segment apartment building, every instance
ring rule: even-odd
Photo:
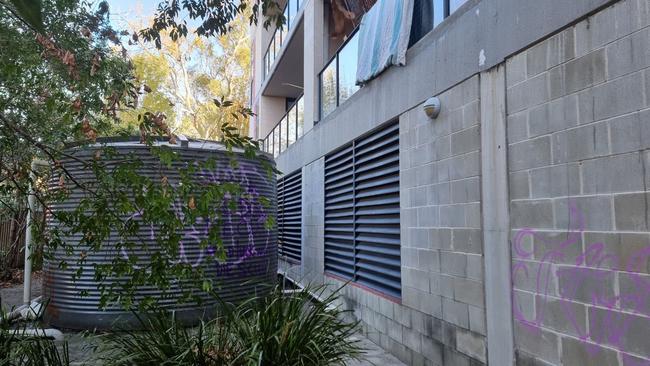
[[[280,0],[287,22],[283,28],[253,26],[252,136],[263,140],[263,148],[274,155],[282,175],[278,182],[278,216],[280,267],[290,278],[301,283],[347,284],[342,291],[345,306],[352,310],[367,337],[409,365],[650,365],[650,190],[650,0],[387,0],[369,1],[333,0]]]

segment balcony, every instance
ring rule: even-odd
[[[302,96],[300,96],[283,117],[275,126],[263,141],[262,148],[265,151],[272,154],[276,157],[299,139],[303,135],[304,125],[304,102]]]
[[[354,94],[360,88],[356,83],[356,78],[358,54],[358,32],[354,31],[351,35],[341,46],[319,75],[320,93],[320,119],[324,118],[330,113]]]
[[[266,79],[272,69],[278,57],[283,46],[287,41],[290,30],[294,28],[297,24],[298,17],[297,16],[300,9],[304,1],[305,0],[288,0],[285,6],[283,13],[286,21],[285,25],[276,29],[272,37],[264,57],[263,74],[263,78]]]

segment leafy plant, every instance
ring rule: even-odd
[[[269,295],[251,303],[238,308],[234,315],[236,338],[241,342],[246,354],[247,363],[258,365],[327,365],[344,363],[347,359],[359,357],[361,350],[357,340],[353,340],[353,336],[358,330],[358,322],[347,323],[344,318],[349,311],[341,309],[338,305],[340,288],[327,295],[328,287],[308,287],[294,292],[286,293],[277,285]]]
[[[66,341],[59,347],[53,340],[40,337],[24,335],[21,334],[29,325],[31,329],[41,329],[35,324],[24,324],[16,326],[11,323],[6,314],[0,309],[0,366],[66,366],[70,364],[68,349]]]
[[[336,306],[339,297],[338,290],[324,297],[327,287],[307,288],[285,294],[277,285],[267,296],[255,297],[237,306],[222,303],[217,318],[204,322],[192,329],[184,329],[172,313],[157,312],[140,320],[143,330],[117,333],[99,337],[99,359],[111,366],[136,365],[295,365],[320,365],[343,364],[349,359],[361,357],[360,343],[352,337],[358,330],[358,323],[343,320],[346,311]],[[319,301],[315,301],[314,295],[323,298]]]
[[[96,339],[98,343],[96,352],[98,361],[107,366],[115,366],[138,365],[142,366],[175,365],[242,365],[234,360],[241,351],[228,330],[229,323],[218,324],[218,320],[200,323],[197,327],[190,329],[184,327],[177,319],[174,314],[160,311],[145,317],[138,317],[142,330],[135,331],[131,330],[100,336]]]
[[[52,207],[52,203],[72,192],[83,196],[75,210],[64,212],[47,212],[48,217],[60,224],[47,229],[42,221],[35,231],[36,240],[47,260],[54,260],[53,254],[59,249],[72,258],[55,263],[62,269],[71,269],[73,281],[92,270],[101,294],[101,306],[120,305],[124,308],[132,308],[137,290],[146,285],[164,292],[176,284],[194,282],[183,286],[182,301],[198,301],[213,285],[213,278],[206,277],[202,266],[194,267],[177,259],[183,254],[179,248],[180,234],[200,219],[213,224],[200,246],[215,255],[210,257],[223,263],[225,257],[221,234],[223,208],[235,211],[241,200],[252,201],[258,199],[235,182],[214,182],[200,186],[194,179],[193,169],[214,169],[208,161],[189,162],[181,172],[180,182],[171,182],[163,173],[153,179],[138,175],[139,166],[151,163],[168,170],[177,162],[173,149],[155,146],[151,142],[155,136],[165,136],[171,144],[176,141],[163,112],[149,111],[137,116],[142,140],[151,150],[151,160],[125,156],[116,164],[107,158],[116,157],[110,148],[93,150],[94,155],[85,160],[72,155],[65,147],[70,143],[94,143],[97,136],[113,132],[119,116],[126,109],[135,107],[140,94],[140,86],[120,39],[129,33],[118,32],[111,27],[107,2],[102,1],[94,5],[83,0],[42,0],[42,6],[29,0],[0,0],[0,142],[0,206],[9,207],[9,200],[25,201],[31,186],[36,188],[35,196],[43,207]],[[101,266],[84,265],[87,259],[101,251],[110,233],[117,233],[121,242],[119,249],[129,253],[142,249],[154,254],[150,263],[140,263],[135,255],[118,256],[114,261]],[[235,127],[224,122],[220,135],[229,152],[243,151],[246,159],[255,159],[259,150],[258,142],[238,134]],[[231,114],[233,120],[244,121],[252,115],[251,110],[215,94],[213,105]],[[138,237],[140,228],[155,227],[155,247],[147,246],[147,240]],[[26,4],[40,10],[44,33],[31,23],[37,18],[25,14]],[[32,171],[34,159],[44,160],[52,169],[43,174]],[[146,307],[156,306],[150,296],[137,304]],[[70,168],[80,164],[84,173],[73,175]],[[275,224],[269,214],[264,221],[269,229]],[[117,277],[126,279],[118,284],[104,280]],[[271,200],[261,200],[255,203],[268,208]],[[270,163],[263,158],[270,174],[274,174]],[[82,289],[80,296],[89,294]]]

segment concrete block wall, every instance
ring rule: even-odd
[[[363,288],[351,284],[342,289],[346,305],[362,323],[364,334],[408,365],[480,365],[486,362],[485,322],[479,175],[480,169],[479,79],[477,75],[439,95],[445,108],[435,121],[428,119],[419,105],[399,117],[400,131],[400,171],[402,291],[401,301],[395,301]],[[338,280],[325,276],[325,282],[340,285]]]
[[[507,49],[522,49],[487,72],[472,64],[482,59],[456,57],[449,46],[434,50],[432,45],[452,41],[479,48],[491,58],[494,51],[481,40],[463,43],[460,34],[475,39],[477,30],[469,26],[455,33],[470,18],[510,19],[489,6],[518,7],[521,17],[531,12],[523,3],[498,0],[476,0],[461,19],[440,27],[409,51],[409,66],[392,68],[360,91],[277,158],[279,168],[288,171],[303,168],[303,254],[301,266],[287,267],[293,278],[309,283],[344,284],[323,273],[324,154],[396,117],[400,124],[400,161],[402,296],[398,302],[351,283],[343,289],[343,302],[361,322],[365,335],[408,365],[479,365],[488,363],[500,365],[650,365],[650,241],[650,190],[650,0],[620,0],[565,28],[525,39],[545,39],[525,47],[506,37],[498,39]],[[508,318],[510,306],[495,306],[494,294],[510,290],[508,277],[494,268],[507,268],[511,262],[513,338],[507,321],[502,328],[494,327],[495,314]],[[422,98],[438,93],[444,109],[436,120],[427,119],[421,109]],[[565,2],[534,2],[567,14],[564,7],[583,6],[591,11],[603,5],[604,1]],[[510,235],[510,255],[506,235],[494,235],[489,219],[496,207],[503,207],[499,229]],[[451,60],[471,71],[457,70],[446,63]],[[490,176],[490,167],[499,167],[503,176]],[[430,56],[434,55],[446,64],[433,64]],[[504,20],[499,27],[514,27]],[[411,85],[403,80],[420,80]]]
[[[323,281],[322,276],[324,269],[324,219],[323,215],[324,209],[324,158],[320,158],[303,168],[302,174],[302,205],[303,239],[301,269],[301,274],[305,281],[315,284],[321,284]]]
[[[302,222],[302,233],[301,260],[299,264],[289,263],[281,259],[279,261],[279,268],[286,273],[288,277],[299,282],[316,286],[323,284],[324,258],[324,158],[321,158],[301,168],[302,178],[301,218]]]
[[[421,106],[417,106],[400,117],[400,180],[402,259],[402,305],[433,317],[433,322],[445,336],[437,339],[427,334],[422,334],[422,348],[434,347],[442,349],[443,355],[441,365],[480,364],[486,362],[485,300],[483,278],[483,249],[481,225],[480,151],[481,145],[480,129],[479,76],[474,76],[439,95],[443,108],[437,119],[431,120],[424,113]]]
[[[512,249],[513,309],[517,365],[650,365],[650,277],[649,190],[650,168],[650,0],[626,0],[617,3],[508,59],[506,65],[508,157]]]

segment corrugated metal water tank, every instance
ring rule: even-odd
[[[201,221],[186,229],[182,236],[180,259],[194,266],[205,266],[206,273],[214,279],[216,291],[224,301],[236,303],[248,297],[265,291],[276,281],[277,269],[277,228],[269,229],[264,225],[268,216],[276,217],[276,183],[274,174],[269,175],[259,159],[248,159],[238,152],[234,152],[239,166],[231,167],[231,158],[220,143],[192,140],[170,146],[181,156],[171,169],[164,167],[150,153],[150,148],[134,140],[120,140],[103,140],[95,146],[71,148],[67,152],[76,158],[62,158],[61,163],[74,176],[82,180],[93,179],[94,175],[83,168],[81,161],[93,159],[97,150],[104,145],[110,146],[119,154],[112,159],[119,159],[127,154],[133,154],[145,162],[138,173],[158,180],[162,175],[167,176],[170,185],[178,181],[179,173],[178,169],[195,161],[205,161],[211,158],[216,161],[216,169],[212,171],[202,170],[195,179],[199,181],[239,183],[252,197],[266,197],[272,204],[265,207],[256,200],[240,204],[237,212],[226,211],[223,222],[222,237],[228,260],[224,262],[204,260],[208,256],[215,253],[212,248],[201,249],[199,244],[206,236],[209,224]],[[82,277],[73,282],[73,275],[78,269],[76,262],[84,249],[77,245],[74,252],[68,255],[60,249],[53,259],[44,261],[44,294],[50,301],[46,311],[46,320],[53,326],[76,329],[105,329],[117,327],[138,327],[137,319],[133,313],[117,307],[101,310],[99,304],[100,292],[94,278],[94,265],[108,262],[117,255],[128,257],[129,253],[115,249],[119,239],[115,233],[103,245],[99,253],[88,252]],[[175,310],[177,318],[188,324],[198,321],[201,316],[210,314],[216,308],[216,301],[206,296],[201,306],[195,303],[177,303],[180,292],[177,288],[170,291],[171,297],[160,302],[166,308]],[[53,204],[49,207],[53,212],[73,210],[86,193],[70,184],[71,194],[62,202]],[[147,247],[155,250],[156,244],[153,234],[155,227],[141,225],[139,235],[146,243]],[[141,288],[135,300],[146,294],[158,297],[160,291],[150,288]],[[149,254],[139,249],[133,252],[139,260],[146,261]],[[64,236],[64,240],[70,244],[79,243],[80,237]],[[58,176],[51,179],[50,187],[55,190],[60,180]],[[52,228],[60,224],[49,214],[48,223]],[[58,268],[61,260],[68,262],[69,267],[65,269]],[[265,154],[260,158],[274,164],[271,158]],[[88,294],[79,296],[84,289]]]

